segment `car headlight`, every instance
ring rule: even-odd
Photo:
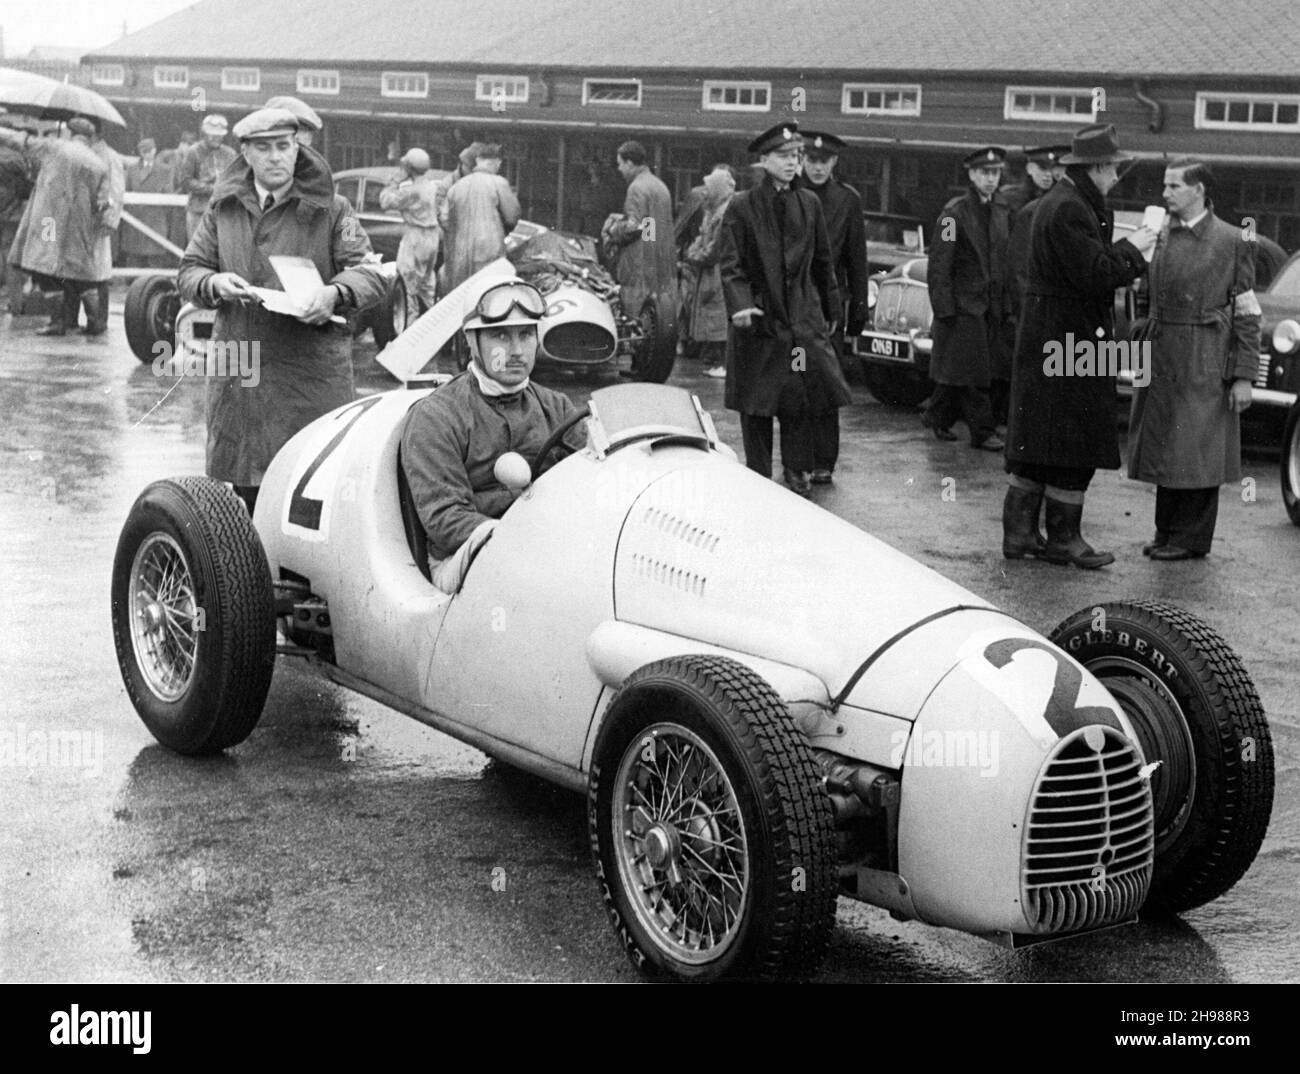
[[[1272,342],[1273,350],[1279,354],[1288,354],[1300,348],[1300,323],[1293,319],[1284,319],[1275,326],[1272,335]]]
[[[867,304],[869,309],[874,309],[878,301],[879,289],[879,285],[876,280],[872,279],[868,281],[868,291]]]

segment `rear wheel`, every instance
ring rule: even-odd
[[[182,303],[175,279],[168,275],[140,276],[132,282],[126,294],[124,312],[124,326],[129,347],[140,362],[148,363],[159,357],[170,358],[175,348],[175,322]],[[160,342],[167,344],[165,349],[156,346]]]
[[[874,363],[863,361],[862,365],[863,377],[870,392],[879,401],[885,405],[915,408],[935,390],[933,383],[912,370],[896,370],[886,368]]]
[[[1294,404],[1288,414],[1282,443],[1281,464],[1281,482],[1283,499],[1288,514],[1293,524],[1300,526],[1300,402]]]
[[[1147,763],[1160,762],[1151,777],[1155,819],[1155,866],[1148,907],[1176,913],[1210,902],[1231,888],[1248,869],[1262,844],[1271,812],[1274,784],[1273,752],[1270,733],[1257,692],[1238,656],[1210,626],[1186,611],[1157,601],[1105,603],[1076,613],[1056,628],[1049,639],[1085,666],[1108,689],[1132,723]]]
[[[112,631],[119,665],[129,697],[147,727],[162,744],[182,754],[214,753],[242,742],[256,725],[271,681],[275,655],[274,597],[266,556],[242,502],[229,487],[206,478],[188,477],[156,482],[145,489],[132,508],[118,541],[111,582]]]
[[[676,335],[671,324],[665,322],[660,305],[653,295],[644,302],[638,317],[644,337],[633,356],[631,373],[636,380],[657,383],[666,383],[673,369],[676,356]]]
[[[611,705],[597,741],[588,794],[590,833],[597,871],[610,918],[633,963],[648,976],[700,981],[725,977],[798,978],[814,973],[829,943],[836,909],[836,857],[833,812],[810,749],[776,692],[753,671],[730,659],[685,655],[650,664],[631,675]]]

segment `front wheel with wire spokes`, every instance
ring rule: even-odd
[[[611,919],[634,964],[646,975],[706,981],[723,977],[788,978],[810,976],[825,952],[834,923],[836,888],[833,813],[808,745],[770,685],[735,660],[686,655],[647,665],[628,678],[603,721],[589,785],[589,824],[596,866]]]
[[[214,753],[245,739],[257,723],[270,683],[275,655],[274,596],[266,556],[242,502],[228,486],[206,478],[189,477],[152,483],[136,500],[120,535],[113,567],[111,589],[113,634],[119,665],[129,697],[145,724],[162,744],[183,754]]]

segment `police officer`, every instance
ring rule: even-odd
[[[856,336],[865,326],[868,313],[868,270],[865,229],[861,197],[855,189],[836,178],[834,172],[840,153],[847,145],[841,138],[826,132],[804,131],[804,163],[801,184],[819,197],[825,215],[831,258],[844,307],[839,329],[831,332],[831,340],[843,365],[845,336]],[[839,431],[838,408],[829,408],[813,418],[813,465],[811,483],[830,484],[839,451]]]
[[[1006,444],[997,434],[988,391],[992,370],[1001,360],[1010,314],[1005,295],[1005,260],[1010,210],[995,196],[1007,157],[1004,149],[988,145],[964,158],[970,185],[967,192],[949,202],[941,212],[934,231],[928,270],[929,292],[934,315],[931,375],[937,386],[922,420],[942,440],[956,440],[949,427],[959,417],[966,418],[973,448],[1001,452]]]
[[[1013,284],[1009,293],[1013,312],[1018,317],[1027,266],[1029,235],[1033,212],[1039,200],[1065,173],[1065,165],[1059,162],[1070,150],[1070,145],[1052,145],[1027,149],[1026,182],[1019,188],[1006,188],[1000,192],[1011,208],[1012,218],[1007,250],[1008,278]]]

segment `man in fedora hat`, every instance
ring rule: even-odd
[[[1156,234],[1144,226],[1115,244],[1111,242],[1113,218],[1104,197],[1118,183],[1118,164],[1134,158],[1120,150],[1113,125],[1092,125],[1074,134],[1071,151],[1060,160],[1066,167],[1065,177],[1044,195],[1032,218],[1026,286],[1014,358],[1006,455],[1010,481],[1003,512],[1003,554],[1008,558],[1038,558],[1091,570],[1114,562],[1111,553],[1095,551],[1081,536],[1080,525],[1086,490],[1097,468],[1117,469],[1120,462],[1115,424],[1116,379],[1104,363],[1096,362],[1097,344],[1112,339],[1113,293],[1147,271],[1142,252],[1155,246]],[[1051,360],[1068,349],[1077,355],[1082,344],[1081,362],[1065,364]],[[1047,541],[1038,531],[1039,507],[1046,500]]]
[[[1006,297],[1005,249],[1009,230],[1009,208],[995,196],[1006,160],[1005,149],[988,145],[967,155],[962,162],[970,180],[967,192],[944,205],[933,234],[928,271],[928,286],[934,314],[930,374],[937,386],[921,419],[942,440],[956,439],[949,426],[961,416],[968,423],[971,448],[1001,452],[1005,443],[997,436],[989,392],[992,372],[1005,364],[1001,352],[1011,344],[1006,326],[1010,313]]]
[[[765,177],[755,188],[733,196],[723,221],[719,268],[730,322],[724,405],[739,412],[747,467],[771,478],[774,416],[779,418],[783,472],[787,485],[800,495],[809,496],[814,461],[812,420],[850,402],[850,393],[829,337],[830,326],[841,317],[839,295],[821,201],[815,194],[791,185],[799,172],[803,140],[794,121],[785,121],[760,134],[747,148],[759,157]]]

